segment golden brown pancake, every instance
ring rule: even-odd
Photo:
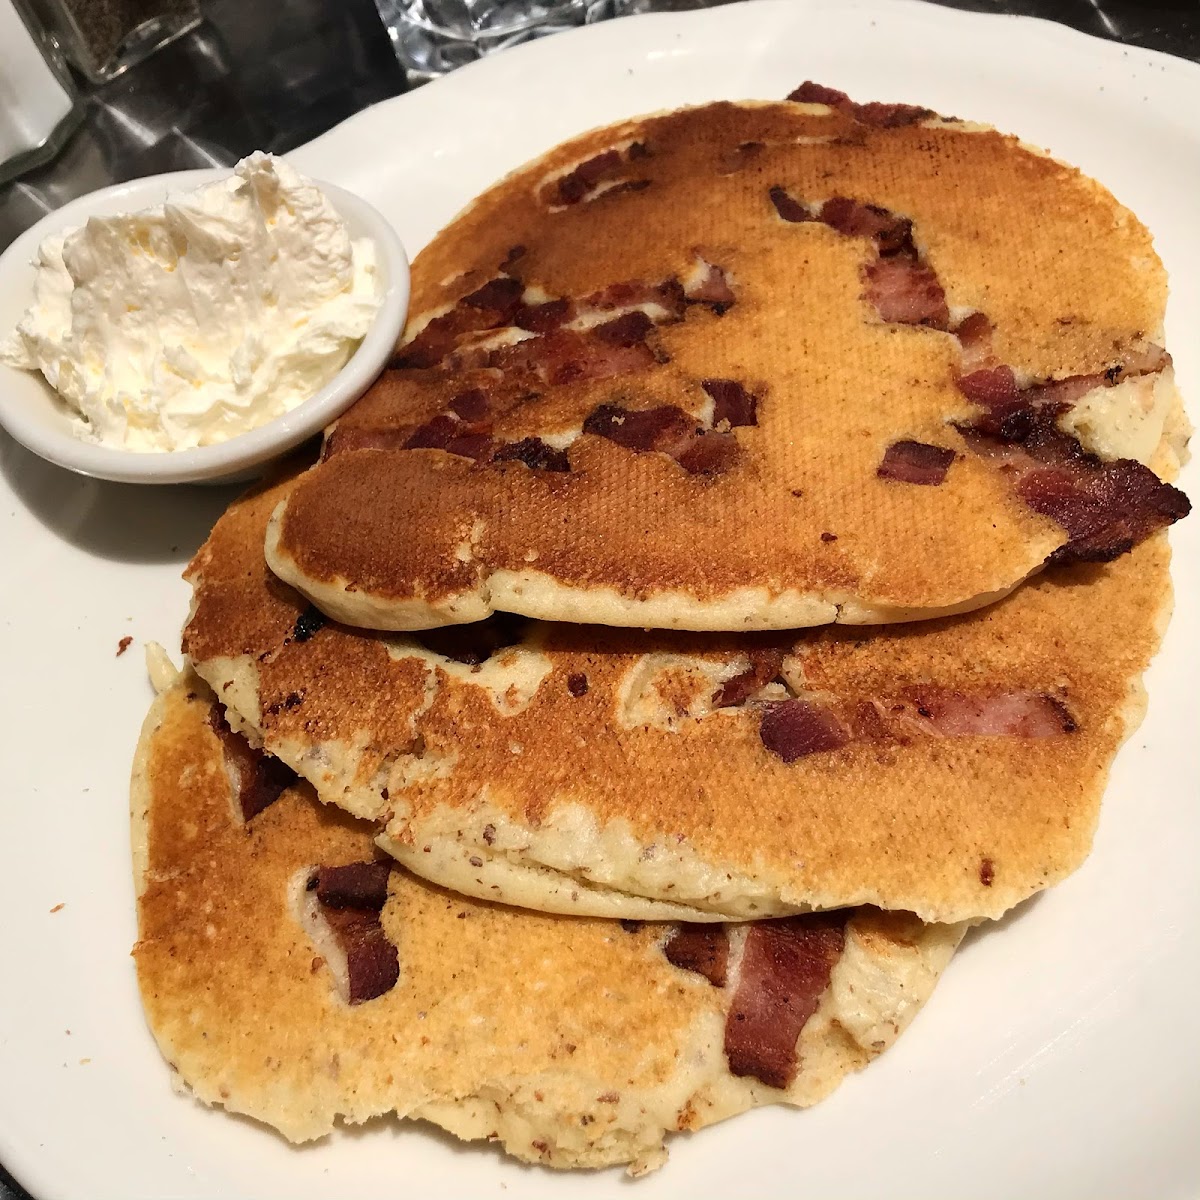
[[[334,428],[319,464],[278,510],[265,543],[271,568],[335,619],[364,628],[410,630],[478,620],[497,610],[561,621],[700,630],[744,630],[909,620],[976,608],[1003,595],[1046,562],[1110,559],[1187,511],[1187,501],[1146,468],[1176,399],[1168,356],[1158,348],[1167,286],[1148,231],[1098,183],[999,132],[925,114],[794,103],[722,103],[623,123],[576,138],[498,183],[439,234],[414,262],[412,316],[393,368]]]
[[[654,919],[740,919],[867,903],[941,922],[995,916],[1074,871],[1088,854],[1111,758],[1144,712],[1141,673],[1157,647],[1171,603],[1166,539],[1160,534],[1113,564],[1078,566],[1044,574],[985,611],[871,631],[837,628],[779,635],[701,635],[531,623],[506,631],[492,624],[411,635],[368,634],[330,623],[266,570],[260,550],[263,528],[293,483],[285,480],[234,503],[189,568],[195,602],[183,650],[244,728],[313,784],[322,800],[387,825],[381,844],[414,872],[458,891],[548,911]]]
[[[665,1160],[664,1134],[704,1126],[758,1104],[813,1104],[892,1042],[926,999],[963,933],[960,927],[923,926],[911,916],[869,911],[721,929],[625,928],[615,922],[548,917],[456,897],[395,869],[373,902],[347,888],[321,899],[329,871],[372,860],[371,826],[314,801],[308,785],[291,786],[247,821],[238,815],[214,699],[200,681],[184,675],[157,697],[143,730],[133,777],[133,835],[140,939],[134,953],[149,1026],[176,1075],[200,1100],[272,1125],[293,1142],[322,1137],[340,1120],[357,1124],[387,1113],[432,1121],[464,1139],[491,1139],[522,1160],[563,1168],[629,1163],[639,1173]],[[342,999],[326,944],[312,934],[330,921],[363,929],[389,952],[391,968],[358,1003]],[[726,1026],[753,1026],[764,1042],[740,1038]],[[766,961],[763,948],[781,950],[779,962]]]

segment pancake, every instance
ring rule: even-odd
[[[1147,229],[1095,181],[997,131],[904,108],[857,106],[824,89],[797,93],[833,103],[723,103],[624,122],[574,139],[495,185],[439,234],[414,262],[411,321],[392,367],[327,436],[324,459],[279,507],[265,541],[270,567],[334,619],[367,629],[416,630],[483,619],[494,610],[565,622],[716,631],[907,621],[973,609],[996,600],[1046,563],[1110,560],[1188,511],[1188,500],[1146,468],[1176,399],[1169,357],[1160,347],[1167,282]]]
[[[929,994],[961,937],[962,927],[923,926],[911,916],[867,911],[744,926],[730,932],[547,917],[463,899],[384,867],[378,896],[351,885],[347,872],[373,873],[371,827],[316,803],[307,784],[284,785],[248,820],[240,814],[216,701],[197,679],[186,676],[166,685],[146,718],[133,775],[132,808],[139,937],[134,954],[147,1020],[176,1078],[200,1100],[272,1125],[294,1142],[389,1113],[433,1122],[463,1139],[490,1139],[521,1160],[562,1168],[630,1163],[637,1174],[665,1160],[665,1133],[694,1130],[757,1105],[814,1103],[894,1041]],[[355,1003],[344,998],[339,973],[349,976]]]
[[[1161,533],[1114,563],[1049,571],[983,612],[862,632],[836,626],[804,633],[703,635],[526,622],[488,623],[420,634],[369,634],[332,623],[267,571],[260,549],[268,517],[297,485],[294,477],[253,492],[229,508],[187,570],[195,593],[183,651],[231,711],[230,719],[313,784],[321,799],[385,826],[380,844],[415,873],[460,892],[548,911],[647,919],[736,920],[869,903],[942,923],[995,916],[1074,871],[1088,855],[1110,761],[1145,709],[1140,677],[1157,646],[1171,606],[1168,547]]]

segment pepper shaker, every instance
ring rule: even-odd
[[[68,59],[91,83],[107,82],[177,38],[191,31],[201,21],[198,0],[27,0]]]

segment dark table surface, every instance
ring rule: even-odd
[[[315,137],[366,106],[405,91],[407,83],[371,0],[200,0],[207,20],[193,33],[106,86],[85,92],[85,121],[55,160],[0,189],[0,250],[47,213],[79,195],[116,182],[164,171],[228,165],[256,149],[283,153]],[[1155,4],[1133,0],[933,0],[954,7],[986,12],[1030,14],[1059,21],[1091,34],[1200,61],[1200,0],[1167,0]],[[27,1193],[0,1167],[0,1200],[30,1200]],[[695,0],[662,0],[661,8],[697,7]]]

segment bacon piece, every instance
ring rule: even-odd
[[[846,93],[807,80],[787,96],[787,100],[796,102],[824,104],[863,124],[881,127],[896,127],[911,124],[934,115],[932,110],[906,104],[873,102],[866,104],[858,104],[852,101]]]
[[[909,219],[897,216],[884,208],[836,195],[822,205],[818,219],[843,235],[873,238],[881,254],[886,256],[903,251],[915,252],[912,241],[912,224]]]
[[[1171,355],[1163,348],[1152,343],[1147,343],[1143,349],[1130,351],[1124,358],[1119,366],[1120,376],[1111,382],[1117,382],[1122,378],[1156,373],[1172,365]]]
[[[606,438],[627,449],[641,452],[659,450],[670,452],[678,446],[686,445],[696,430],[695,420],[681,409],[673,406],[665,406],[647,410],[627,410],[614,405],[605,404],[598,407],[585,419],[582,432]]]
[[[720,988],[724,987],[727,979],[729,948],[728,936],[724,926],[694,923],[686,923],[676,926],[669,935],[663,946],[663,954],[673,966],[702,975],[714,986]]]
[[[370,861],[337,866],[319,867],[309,881],[309,888],[316,891],[317,897],[322,905],[334,908],[348,907],[381,909],[386,901],[391,864],[384,861]]]
[[[646,313],[639,310],[625,313],[610,321],[594,326],[590,332],[594,337],[607,344],[622,347],[628,347],[643,342],[654,328],[654,323]]]
[[[612,330],[606,337],[595,337],[596,329],[587,332],[559,329],[545,335],[491,351],[486,364],[508,372],[530,372],[543,383],[556,386],[581,381],[608,378],[630,373],[654,364],[657,360],[653,349],[642,340],[623,345]],[[625,314],[629,316],[640,316],[645,314]]]
[[[554,448],[537,437],[529,437],[517,442],[504,445],[494,453],[492,462],[517,461],[532,469],[559,472],[570,472],[570,464],[567,452]]]
[[[923,687],[910,692],[906,698],[915,708],[919,718],[938,734],[949,737],[970,736],[1001,736],[1031,738],[1052,737],[1075,732],[1078,726],[1067,707],[1058,699],[1044,693],[1024,690],[992,693],[971,693],[936,687]]]
[[[793,102],[823,104],[833,108],[839,108],[853,103],[845,92],[810,81],[805,81],[790,93],[785,99]]]
[[[1191,503],[1181,491],[1162,481],[1144,465],[1128,459],[1105,463],[1086,455],[1070,468],[1061,467],[1029,472],[1021,478],[1016,491],[1034,511],[1052,518],[1066,530],[1070,540],[1051,555],[1048,561],[1054,564],[1081,562],[1108,562],[1122,555],[1154,533],[1189,514]]]
[[[449,410],[461,420],[469,423],[480,423],[489,415],[489,407],[487,397],[483,390],[479,388],[473,388],[455,396],[449,406]]]
[[[562,204],[571,205],[583,200],[601,181],[615,174],[622,167],[622,157],[618,150],[613,149],[601,153],[581,163],[570,172],[557,180],[556,191],[557,201]]]
[[[488,281],[475,291],[462,298],[459,304],[497,316],[492,327],[507,323],[507,318],[519,307],[524,291],[524,283],[514,278],[503,275]]]
[[[476,426],[459,421],[449,414],[444,413],[438,415],[411,433],[403,445],[404,449],[430,448],[443,450],[449,453],[478,460],[489,458],[496,443],[488,434]]]
[[[900,103],[871,102],[866,104],[852,104],[849,114],[861,124],[884,128],[893,128],[911,125],[935,115],[931,109]]]
[[[964,377],[984,367],[990,357],[993,328],[990,321],[984,313],[976,311],[964,318],[952,331],[959,341],[961,349],[961,366]]]
[[[785,221],[792,223],[800,223],[817,220],[806,206],[792,198],[783,187],[777,185],[770,188],[769,197],[779,216]]]
[[[388,863],[365,862],[334,867],[318,867],[308,879],[307,890],[315,892],[321,916],[345,959],[348,1003],[354,1005],[376,998],[391,989],[399,978],[398,950],[387,938],[381,923],[381,911],[387,899],[387,883],[390,867]]]
[[[699,431],[694,433],[686,445],[673,451],[672,455],[681,467],[690,474],[711,476],[723,473],[731,468],[740,456],[741,451],[734,434],[725,432]]]
[[[739,977],[726,1020],[724,1046],[730,1073],[740,1077],[751,1076],[774,1088],[786,1088],[793,1082],[799,1066],[797,1043],[804,1026],[816,1011],[845,945],[845,917],[837,914],[808,914],[779,920],[758,921],[747,926]]]
[[[681,285],[676,278],[671,277],[657,284],[649,284],[638,281],[625,281],[611,285],[582,299],[579,304],[580,311],[601,311],[617,309],[634,308],[645,305],[658,307],[664,310],[669,318],[682,318],[686,307],[686,298]]]
[[[522,306],[514,315],[513,322],[517,327],[536,333],[547,333],[560,327],[574,316],[574,307],[568,300],[560,298],[535,305]]]
[[[497,612],[483,621],[464,625],[451,625],[423,631],[413,634],[414,639],[433,653],[470,666],[477,666],[500,650],[521,642],[527,625],[526,618],[503,612]]]
[[[769,703],[763,707],[759,731],[764,747],[787,763],[791,763],[802,757],[820,752],[838,749],[850,742],[849,734],[834,712],[827,708],[803,699],[791,699]]]
[[[902,440],[889,445],[877,472],[879,477],[906,483],[927,486],[937,486],[943,483],[949,467],[956,455],[953,450],[910,440]]]
[[[251,745],[246,738],[232,729],[220,709],[215,705],[210,708],[208,723],[220,741],[226,773],[233,797],[244,821],[248,822],[271,804],[289,787],[296,782],[297,775],[280,760]]]
[[[1057,428],[1055,420],[1061,408],[1056,405],[1018,405],[1005,409],[999,421],[994,411],[958,427],[973,451],[1003,462],[1017,494],[1030,508],[1056,521],[1068,533],[1068,541],[1049,556],[1048,564],[1112,561],[1159,530],[1188,515],[1191,505],[1186,496],[1141,464],[1127,459],[1106,462],[1086,452],[1076,439]]]
[[[701,380],[701,386],[714,402],[712,424],[715,429],[726,423],[731,427],[757,426],[757,397],[748,391],[742,384],[735,380],[711,378]]]
[[[949,312],[944,292],[934,272],[908,256],[898,255],[881,259],[864,267],[864,274],[867,285],[865,298],[875,306],[881,319],[889,323],[916,324],[942,330],[949,329]]]
[[[723,315],[736,302],[736,296],[729,285],[726,273],[720,266],[701,260],[705,271],[704,275],[686,290],[686,300],[691,303],[697,303],[709,305],[717,316]]]
[[[714,694],[711,702],[714,709],[740,706],[755,693],[778,677],[785,657],[784,651],[775,649],[751,650],[749,666],[739,674],[725,681]]]

